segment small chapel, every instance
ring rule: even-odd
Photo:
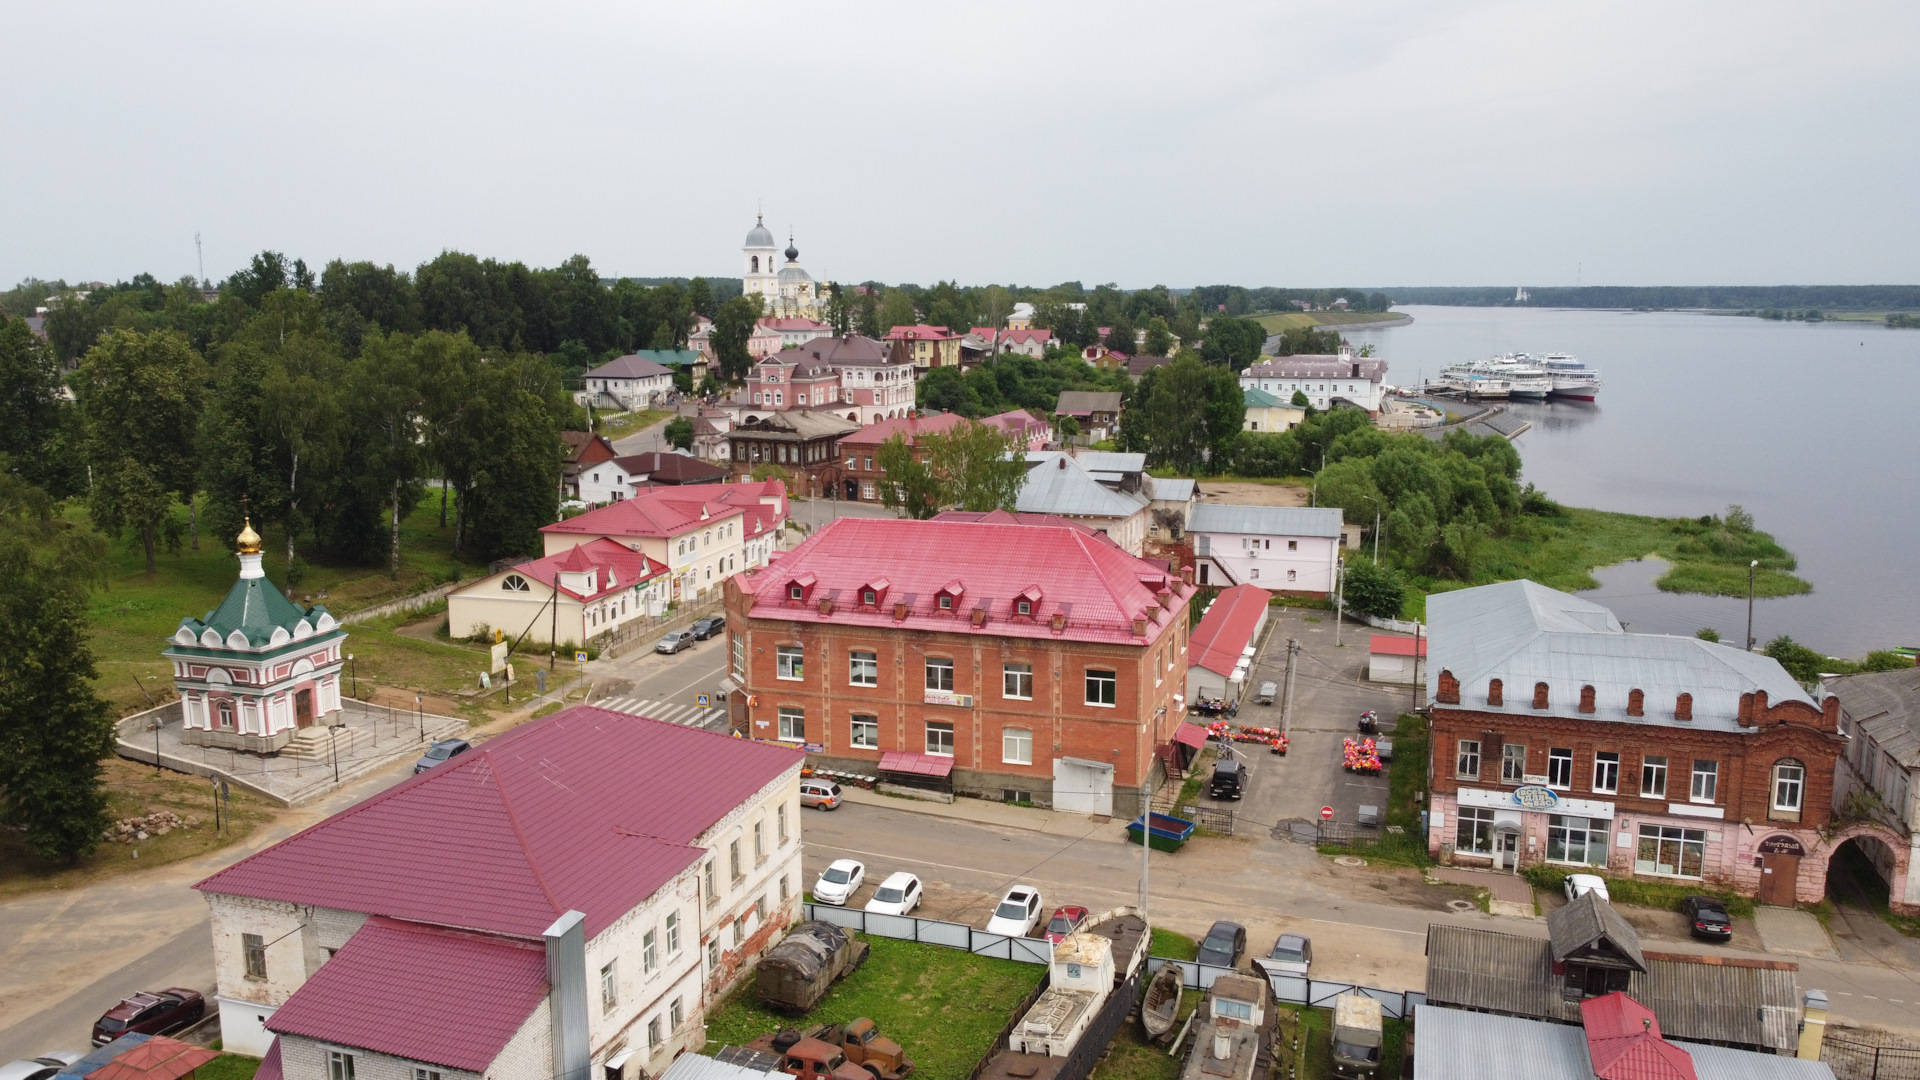
[[[289,600],[265,575],[262,565],[261,538],[247,521],[237,539],[239,575],[222,602],[202,619],[184,618],[162,654],[173,663],[175,686],[181,698],[185,744],[271,754],[288,745],[302,729],[329,725],[342,710],[340,678],[346,633],[323,606],[302,607]]]
[[[797,318],[819,320],[823,313],[825,296],[810,274],[798,264],[798,253],[791,236],[784,254],[786,262],[776,268],[776,240],[757,214],[756,224],[747,236],[743,249],[743,294],[763,297],[763,315],[775,318]]]

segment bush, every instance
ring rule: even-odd
[[[1348,558],[1344,583],[1344,593],[1347,606],[1360,613],[1382,618],[1396,618],[1404,607],[1406,587],[1405,579],[1396,571],[1355,554]]]
[[[1731,916],[1752,918],[1756,904],[1752,898],[1697,882],[1666,882],[1598,874],[1604,880],[1613,903],[1678,911],[1680,903],[1688,896],[1703,895],[1715,897],[1725,905]],[[1564,879],[1572,873],[1595,873],[1594,869],[1552,864],[1536,864],[1521,871],[1533,887],[1549,892],[1564,893]]]

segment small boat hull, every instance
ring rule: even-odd
[[[1149,984],[1141,1008],[1142,1026],[1151,1041],[1162,1041],[1171,1034],[1178,1012],[1183,984],[1182,970],[1177,964],[1164,964]]]

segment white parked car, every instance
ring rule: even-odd
[[[918,876],[905,872],[894,872],[882,882],[864,908],[866,912],[899,915],[909,915],[922,900],[922,885]]]
[[[1031,886],[1016,885],[1009,889],[994,911],[985,928],[987,932],[1012,937],[1025,937],[1030,935],[1040,920],[1042,908],[1042,898],[1040,892]]]
[[[1572,901],[1589,892],[1596,893],[1601,900],[1610,902],[1610,897],[1604,880],[1597,876],[1588,874],[1570,874],[1564,880],[1564,887],[1567,899]]]
[[[858,861],[847,859],[834,860],[818,878],[812,890],[815,901],[843,907],[864,882],[864,865]]]

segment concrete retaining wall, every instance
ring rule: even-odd
[[[378,604],[336,618],[340,624],[351,624],[370,620],[393,614],[422,610],[444,599],[448,593],[459,586],[461,582],[450,582],[425,591]]]

